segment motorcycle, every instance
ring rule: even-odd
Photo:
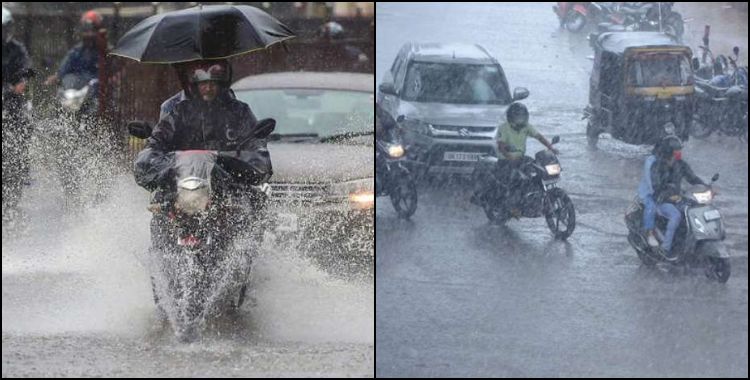
[[[153,215],[151,226],[152,243],[149,258],[155,261],[151,277],[153,297],[159,314],[168,318],[178,339],[184,342],[195,340],[208,320],[240,308],[244,302],[248,287],[252,256],[261,242],[265,228],[265,207],[271,187],[257,176],[246,160],[246,151],[196,150],[170,152],[157,170],[164,170],[169,181],[168,188],[155,192],[149,208]],[[274,130],[275,122],[271,118],[260,122],[251,138],[265,139]],[[144,122],[131,122],[128,126],[131,135],[146,139],[152,130]],[[237,178],[245,178],[248,182],[238,183]]]
[[[551,152],[545,149],[536,153],[534,159],[525,156],[522,163],[517,167],[512,169],[510,179],[507,184],[501,183],[493,174],[498,158],[490,156],[481,156],[472,176],[475,181],[493,181],[484,189],[491,189],[479,196],[479,205],[483,208],[488,219],[497,224],[503,224],[512,217],[522,217],[534,218],[544,216],[548,227],[556,239],[565,240],[571,235],[575,227],[575,212],[574,205],[565,191],[556,186],[560,179],[561,166],[556,156]],[[559,143],[559,136],[555,136],[552,140],[552,144]]]
[[[2,89],[2,215],[3,221],[9,221],[17,219],[19,212],[18,205],[23,193],[24,184],[28,181],[29,169],[29,142],[32,132],[32,122],[31,118],[32,104],[23,94],[16,93],[10,85],[6,83]],[[24,69],[11,78],[10,83],[15,83],[35,76],[35,72],[31,69]]]
[[[696,78],[695,83],[695,110],[693,114],[693,121],[690,131],[691,135],[698,138],[705,138],[715,131],[726,136],[738,137],[743,141],[747,142],[748,127],[747,120],[748,105],[747,84],[747,67],[741,67],[732,73],[730,79],[731,86],[726,88],[713,86],[709,81]]]
[[[671,260],[663,256],[658,249],[653,248],[648,245],[642,223],[644,207],[637,195],[626,212],[625,220],[628,230],[628,241],[635,251],[643,264],[650,267],[660,262],[668,262],[684,268],[703,268],[706,277],[724,284],[730,276],[731,271],[728,252],[721,242],[725,239],[725,232],[723,220],[719,210],[711,203],[715,194],[710,187],[719,177],[718,172],[712,178],[712,182],[708,187],[701,185],[695,186],[681,194],[681,201],[685,207],[683,213],[684,218],[676,232],[672,249],[676,254],[675,258]],[[656,226],[658,231],[665,229],[668,221],[657,214]]]
[[[98,79],[78,74],[67,74],[61,78],[61,85],[57,91],[58,111],[53,118],[42,122],[46,131],[44,138],[46,139],[45,146],[52,147],[47,153],[47,158],[59,178],[67,207],[75,209],[82,205],[84,188],[94,190],[95,201],[102,201],[111,184],[106,181],[112,177],[107,174],[111,166],[103,167],[111,154],[111,148],[107,143],[112,140],[104,133],[102,124],[98,118]]]
[[[684,20],[678,12],[673,11],[674,2],[637,2],[635,3],[591,3],[592,13],[596,13],[601,21],[598,25],[599,32],[616,31],[654,31],[663,32],[676,38],[680,42],[684,33]]]
[[[404,149],[400,142],[390,143],[379,140],[376,144],[376,169],[375,192],[376,196],[389,196],[394,208],[399,216],[406,219],[412,216],[416,210],[417,206],[417,193],[416,184],[408,168],[404,165],[405,157]]]
[[[560,22],[560,27],[565,27],[568,31],[575,32],[581,31],[586,25],[589,19],[589,3],[577,2],[559,2],[553,6],[553,10],[557,16]]]

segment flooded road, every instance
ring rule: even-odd
[[[240,314],[220,319],[207,328],[202,340],[191,344],[178,343],[170,327],[157,320],[146,268],[141,266],[139,258],[148,248],[150,214],[146,211],[147,193],[135,185],[130,175],[117,177],[116,189],[108,200],[96,207],[71,216],[62,212],[64,203],[56,188],[56,182],[38,174],[35,183],[28,189],[22,204],[28,215],[26,228],[7,233],[4,225],[2,255],[3,376],[181,376],[243,377],[252,376],[374,376],[374,292],[372,279],[344,280],[332,277],[291,250],[279,250],[269,243],[263,246],[252,273],[252,302],[245,303]]]
[[[550,376],[747,376],[747,209],[747,145],[736,139],[713,136],[705,141],[692,139],[684,145],[683,157],[704,181],[718,171],[720,193],[714,202],[724,217],[728,235],[725,242],[732,256],[732,276],[725,285],[709,282],[702,273],[677,273],[669,267],[644,268],[627,241],[624,213],[636,192],[644,160],[651,148],[625,144],[607,136],[600,140],[598,151],[588,150],[582,111],[587,102],[592,52],[585,37],[561,30],[549,4],[377,4],[377,78],[379,82],[406,41],[480,43],[501,63],[511,87],[528,87],[531,96],[523,101],[530,110],[530,123],[548,138],[560,135],[561,186],[570,196],[576,208],[576,229],[567,242],[554,241],[543,218],[511,220],[504,226],[491,225],[480,208],[469,203],[472,183],[454,176],[448,182],[424,181],[419,186],[419,208],[409,221],[399,219],[387,198],[378,198],[376,213],[376,375],[380,377],[413,376]],[[543,148],[537,141],[528,139],[528,156]]]

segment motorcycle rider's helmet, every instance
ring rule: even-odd
[[[190,83],[195,84],[206,81],[214,81],[218,82],[223,86],[228,86],[230,79],[230,72],[229,65],[227,60],[217,60],[215,61],[200,61],[191,69],[190,76]]]
[[[103,27],[103,19],[101,15],[97,12],[93,10],[90,10],[82,14],[79,24],[79,32],[82,39],[90,45],[95,39],[98,33]]]
[[[82,33],[87,32],[96,32],[103,27],[103,18],[98,12],[93,10],[90,10],[82,14],[79,24],[80,30]]]
[[[674,157],[678,160],[681,159],[681,154],[682,144],[680,140],[677,136],[673,135],[668,135],[658,142],[654,149],[654,153],[661,159],[669,159],[670,157]]]
[[[4,7],[2,7],[2,40],[4,45],[9,42],[13,35],[13,22],[12,15],[10,11]]]
[[[525,126],[528,122],[529,117],[529,113],[525,105],[519,102],[513,102],[508,108],[506,112],[506,117],[507,121],[511,126],[514,130],[519,130]]]
[[[331,21],[322,25],[318,30],[318,36],[322,38],[335,39],[341,39],[344,37],[345,31],[343,27],[338,22]]]

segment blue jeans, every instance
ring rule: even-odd
[[[644,207],[643,218],[643,226],[644,230],[648,231],[653,229],[655,225],[656,211],[657,206],[652,196],[648,194],[643,200]]]
[[[662,243],[662,249],[669,252],[671,249],[673,240],[676,230],[679,226],[681,219],[681,212],[679,207],[671,203],[662,203],[657,206],[657,212],[662,216],[668,218],[667,230]]]

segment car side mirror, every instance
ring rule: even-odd
[[[399,115],[396,120],[398,123],[402,123],[405,119],[405,116],[403,115]]]
[[[693,57],[692,62],[692,66],[693,70],[698,70],[700,67],[700,62],[699,58],[695,57]]]
[[[514,89],[513,96],[513,101],[516,101],[527,98],[529,95],[529,90],[525,88],[521,87],[519,87]]]
[[[713,181],[711,182],[716,182],[719,178],[719,173],[715,173],[711,180]]]
[[[381,93],[391,95],[396,95],[396,91],[393,83],[391,82],[385,82],[380,84],[379,89]]]
[[[270,118],[266,118],[258,122],[255,128],[253,133],[253,137],[261,139],[267,137],[275,130],[275,126],[276,122],[275,119]]]
[[[130,135],[142,139],[146,139],[151,136],[152,131],[152,127],[150,123],[146,121],[131,121],[127,123],[127,128]]]
[[[560,137],[557,135],[552,138],[551,144],[555,144],[559,142],[560,141]]]

